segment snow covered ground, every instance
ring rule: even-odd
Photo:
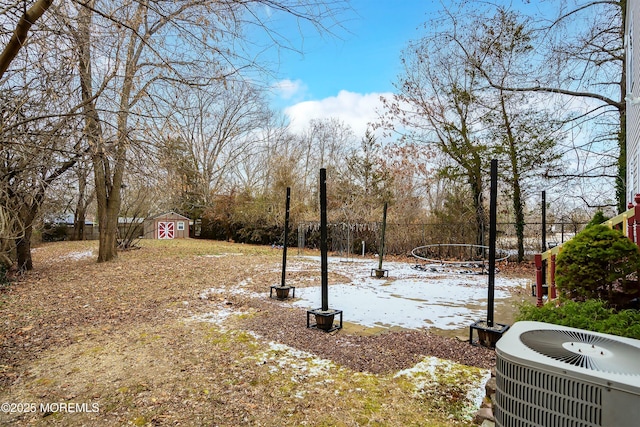
[[[356,259],[345,262],[337,258],[328,258],[328,271],[338,273],[350,279],[344,283],[329,285],[329,308],[342,310],[344,321],[370,327],[391,327],[396,326],[410,329],[431,328],[450,330],[467,328],[474,321],[487,318],[488,275],[466,274],[454,269],[438,268],[433,271],[423,271],[412,268],[412,264],[396,262],[383,262],[383,269],[387,269],[389,277],[379,279],[371,276],[371,270],[378,268],[378,260]],[[517,287],[524,288],[531,280],[502,277],[498,272],[495,277],[495,305],[503,303],[512,295],[510,291]],[[296,288],[294,305],[311,309],[319,308],[321,304],[320,279],[317,286]],[[317,269],[320,278],[320,257],[295,257],[288,261],[287,271]],[[291,287],[296,284],[287,282]]]

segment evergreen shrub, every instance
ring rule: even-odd
[[[559,306],[551,303],[538,307],[527,302],[519,307],[519,313],[515,320],[521,320],[537,321],[565,326],[592,331],[633,338],[640,339],[640,310],[626,309],[616,312],[613,308],[609,308],[606,302],[601,300],[590,300],[583,302],[577,302],[565,299]]]
[[[558,254],[556,269],[556,284],[562,296],[575,301],[586,301],[592,299],[599,299],[604,301],[612,307],[624,308],[629,306],[638,295],[638,282],[637,273],[640,268],[640,253],[636,244],[632,242],[619,231],[603,225],[593,225],[588,227],[564,245],[563,250]]]

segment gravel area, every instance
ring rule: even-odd
[[[283,343],[296,348],[307,351],[358,371],[365,371],[373,373],[387,373],[411,367],[425,356],[433,356],[454,361],[462,364],[489,369],[495,365],[495,351],[486,348],[472,345],[460,339],[442,336],[425,331],[391,331],[371,335],[351,334],[338,330],[329,333],[306,326],[306,310],[286,307],[274,302],[253,299],[242,302],[257,311],[258,315],[242,320],[241,326],[271,340]]]

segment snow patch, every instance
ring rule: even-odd
[[[389,277],[380,279],[371,276],[371,270],[379,267],[375,260],[358,260],[351,262],[341,262],[336,258],[329,258],[329,271],[350,278],[349,282],[329,286],[329,305],[344,312],[346,321],[368,327],[390,327],[397,326],[409,329],[430,328],[438,328],[444,330],[454,330],[464,328],[485,315],[488,295],[488,276],[464,274],[442,271],[425,271],[413,269],[411,264],[395,262],[384,263],[383,268],[389,270]],[[301,287],[296,289],[296,300],[293,305],[309,309],[317,306],[321,300],[321,287]],[[510,279],[497,276],[495,282],[495,291],[494,296],[496,303],[509,298],[511,289],[526,286],[527,279]],[[309,260],[317,261],[319,270],[320,257],[304,257],[302,263],[307,264]],[[295,269],[298,257],[292,263]]]
[[[210,312],[198,315],[192,316],[191,319],[192,320],[211,323],[220,324],[229,317],[240,313],[228,308],[222,308]]]
[[[389,276],[382,279],[371,277],[371,270],[378,268],[378,262],[369,258],[345,262],[337,258],[329,258],[329,271],[347,277],[345,282],[329,286],[329,306],[344,311],[345,321],[368,327],[400,327],[408,329],[422,329],[437,328],[443,330],[456,330],[465,328],[485,315],[488,295],[488,276],[464,274],[455,272],[415,270],[410,263],[392,262],[384,263],[383,267],[389,270]],[[292,286],[315,279],[319,286],[296,287],[296,300],[273,302],[284,306],[291,305],[308,309],[316,308],[321,303],[320,272],[320,257],[294,257],[289,263],[288,272],[299,271],[317,271],[319,277],[301,277],[289,282]],[[255,293],[245,288],[253,282],[250,277],[231,289],[211,288],[200,293],[199,298],[208,301],[214,294],[232,295],[243,295],[255,298],[264,298],[266,293]],[[497,304],[510,297],[510,289],[527,287],[528,279],[513,279],[496,276],[494,298]]]
[[[232,316],[238,316],[248,314],[248,312],[238,311],[231,308],[226,307],[222,307],[209,312],[203,314],[195,315],[186,320],[193,321],[211,323],[216,325],[222,331],[226,331],[225,325],[225,321]]]
[[[217,294],[230,295],[228,294],[237,295],[244,295],[257,296],[258,294],[247,290],[242,288],[251,283],[251,279],[247,279],[239,283],[238,286],[230,290],[225,288],[215,288],[217,287],[207,289],[201,292],[198,297],[202,300],[209,300],[213,296]]]
[[[209,258],[220,258],[228,256],[241,256],[244,254],[242,253],[223,253],[219,254],[210,254],[202,255],[202,257]]]
[[[395,374],[394,378],[404,377],[410,381],[415,387],[416,393],[420,394],[427,393],[439,393],[439,389],[451,385],[457,387],[466,387],[466,398],[469,402],[465,406],[463,416],[470,420],[480,407],[485,395],[485,385],[491,377],[490,370],[466,366],[447,360],[429,356],[425,358],[412,367],[404,370],[399,371]]]
[[[59,257],[62,259],[67,259],[78,260],[86,258],[89,258],[93,256],[93,251],[91,250],[85,250],[87,251],[76,252],[72,252],[62,256]]]
[[[283,372],[292,373],[291,381],[295,383],[300,383],[308,380],[312,378],[325,377],[328,375],[330,370],[337,367],[334,363],[326,359],[319,358],[311,353],[296,349],[281,343],[271,341],[268,343],[269,349],[255,356],[258,360],[257,365],[269,365],[269,372],[273,374]],[[302,393],[301,397],[305,396]]]

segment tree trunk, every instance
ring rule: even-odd
[[[473,199],[473,205],[475,213],[476,229],[475,233],[476,235],[476,244],[480,246],[485,246],[484,232],[484,228],[486,216],[483,200],[481,177],[478,175],[477,177],[469,176],[469,182],[471,187]]]
[[[91,149],[91,157],[93,165],[97,206],[97,214],[99,225],[99,245],[98,262],[105,262],[117,258],[117,220],[120,207],[120,196],[121,170],[119,176],[116,164],[116,177],[112,178],[110,161],[105,151],[104,139],[92,87],[91,51],[88,47],[91,39],[90,27],[92,12],[89,7],[81,8],[77,38],[77,42],[79,50],[79,72],[82,98],[84,102],[85,133]],[[120,147],[118,147],[118,157],[120,157]]]
[[[524,259],[524,228],[525,224],[523,204],[522,200],[520,184],[518,180],[516,179],[513,184],[513,204],[515,219],[515,228],[517,240],[517,262],[522,262]]]
[[[512,122],[507,110],[506,99],[504,92],[500,89],[500,101],[501,113],[509,149],[507,151],[511,168],[511,177],[509,180],[512,192],[512,198],[514,213],[515,227],[517,242],[517,262],[522,262],[524,259],[524,203],[522,199],[522,194],[520,178],[520,168],[518,160],[519,156],[516,146],[516,138],[513,127]]]
[[[30,206],[24,206],[20,209],[18,214],[24,228],[23,231],[15,241],[16,247],[17,265],[18,271],[22,272],[26,271],[33,270],[33,264],[31,254],[31,241],[33,226],[33,222],[37,213],[40,199],[35,198],[35,200]]]
[[[111,169],[109,159],[101,153],[98,153],[93,155],[97,212],[99,224],[99,243],[98,262],[105,262],[117,258],[117,222],[121,203],[120,194],[120,186],[121,180],[115,185],[117,174],[114,177],[112,182]]]
[[[32,228],[32,226],[25,227],[24,235],[15,241],[16,245],[17,265],[18,271],[22,272],[26,271],[33,270],[33,266],[31,254],[31,244]]]
[[[105,209],[99,210],[99,245],[98,262],[105,262],[117,258],[117,224],[119,208],[119,203],[116,210],[112,206]]]
[[[86,238],[85,232],[86,212],[89,197],[86,195],[87,181],[87,172],[84,165],[84,161],[79,164],[78,173],[78,198],[75,211],[74,212],[74,227],[73,240],[85,240]]]
[[[627,209],[626,178],[627,171],[626,164],[627,160],[626,147],[626,136],[625,132],[626,126],[626,107],[624,103],[621,103],[619,116],[620,124],[620,129],[617,137],[619,153],[617,161],[618,161],[617,166],[618,171],[615,184],[617,203],[618,214],[623,212]]]
[[[73,233],[72,240],[85,240],[85,231],[86,211],[84,203],[81,199],[79,194],[79,198],[74,215],[74,229]]]
[[[72,240],[85,240],[86,236],[85,235],[85,225],[86,217],[84,209],[76,209],[74,216],[74,228],[72,238]]]

